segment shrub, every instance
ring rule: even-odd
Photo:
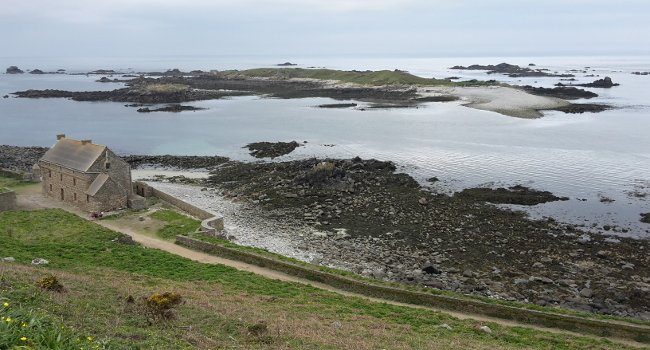
[[[46,275],[37,281],[36,284],[39,287],[49,291],[62,292],[66,291],[62,284],[58,281],[57,277],[53,275]]]
[[[178,305],[182,302],[182,298],[180,294],[172,292],[166,292],[161,294],[159,293],[155,293],[148,297],[145,301],[145,305],[149,314],[155,319],[168,320],[174,318],[173,308]]]

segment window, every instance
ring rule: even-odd
[[[52,184],[50,184],[49,187],[49,191],[52,192],[53,188]]]
[[[76,186],[76,178],[73,178],[73,186]],[[74,195],[76,196],[76,194]],[[75,198],[76,201],[76,197]]]
[[[111,163],[107,162],[105,164],[105,169],[110,169],[110,164]]]
[[[51,170],[48,170],[48,174],[50,178],[52,177],[52,173]]]
[[[75,193],[73,193],[73,197],[74,201],[77,201],[77,194]]]
[[[60,181],[63,181],[63,176],[64,175],[60,174]]]
[[[89,202],[89,195],[86,195],[86,202]]]

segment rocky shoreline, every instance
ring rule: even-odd
[[[552,220],[530,220],[521,212],[501,209],[489,204],[483,195],[461,194],[450,196],[425,190],[410,175],[395,173],[395,165],[389,162],[358,159],[312,159],[288,162],[246,163],[231,161],[223,157],[125,156],[133,167],[158,166],[181,169],[198,168],[213,169],[209,180],[194,179],[189,182],[202,184],[206,188],[179,185],[186,200],[224,206],[238,222],[228,233],[235,242],[257,246],[318,264],[346,269],[374,278],[483,296],[650,320],[650,242],[591,233],[578,226],[558,223]],[[29,168],[47,149],[0,146],[0,167]],[[562,199],[551,194],[516,186],[506,197],[515,192],[523,196],[498,202],[525,202]],[[256,236],[261,226],[274,228],[263,236]],[[249,222],[255,226],[242,232]]]

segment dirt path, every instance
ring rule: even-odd
[[[221,264],[269,278],[289,282],[300,283],[346,296],[362,298],[369,301],[406,307],[431,310],[444,313],[462,320],[470,319],[486,323],[490,322],[505,326],[516,327],[524,327],[557,334],[564,334],[576,336],[590,336],[587,335],[563,330],[532,325],[474,314],[461,313],[448,310],[397,302],[383,299],[375,298],[338,289],[325,284],[297,277],[273,270],[242,262],[218,257],[213,255],[185,248],[174,243],[149,236],[136,231],[131,228],[113,221],[103,220],[91,220],[87,214],[76,208],[61,202],[40,195],[40,190],[29,188],[17,193],[19,207],[27,209],[60,208],[106,228],[129,235],[137,242],[146,247],[158,249],[202,263],[211,264]],[[611,341],[633,347],[647,348],[646,344],[615,338],[606,338]]]

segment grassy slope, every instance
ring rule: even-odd
[[[221,73],[231,76],[262,77],[266,77],[279,79],[302,78],[306,78],[324,80],[335,80],[348,83],[352,83],[364,85],[405,85],[428,86],[474,86],[495,85],[496,82],[479,81],[455,82],[447,80],[434,78],[430,79],[416,76],[406,72],[397,70],[393,71],[386,70],[378,71],[345,71],[326,69],[281,68],[258,68],[240,71],[226,71]]]
[[[345,349],[406,348],[453,349],[622,349],[620,345],[590,338],[551,334],[523,328],[507,328],[490,323],[493,333],[489,335],[478,330],[480,324],[473,321],[458,321],[442,313],[367,302],[356,298],[347,298],[307,286],[271,280],[223,266],[202,264],[157,250],[115,243],[111,240],[121,235],[59,210],[0,212],[0,257],[11,256],[16,258],[16,263],[0,263],[0,298],[20,310],[34,310],[57,319],[81,337],[92,336],[95,342],[105,348],[221,348],[228,347],[251,348]],[[165,291],[175,291],[184,295],[185,303],[178,307],[177,319],[170,322],[149,322],[126,298],[131,295],[139,302],[143,296]],[[47,292],[38,289],[33,283],[47,273],[54,273],[66,288],[66,293]],[[249,327],[260,321],[267,321],[269,332],[260,335],[249,334]],[[27,263],[35,257],[46,258],[51,263],[44,267],[33,267]],[[445,322],[454,329],[448,330],[440,327]],[[0,348],[6,348],[9,344],[0,344]]]

